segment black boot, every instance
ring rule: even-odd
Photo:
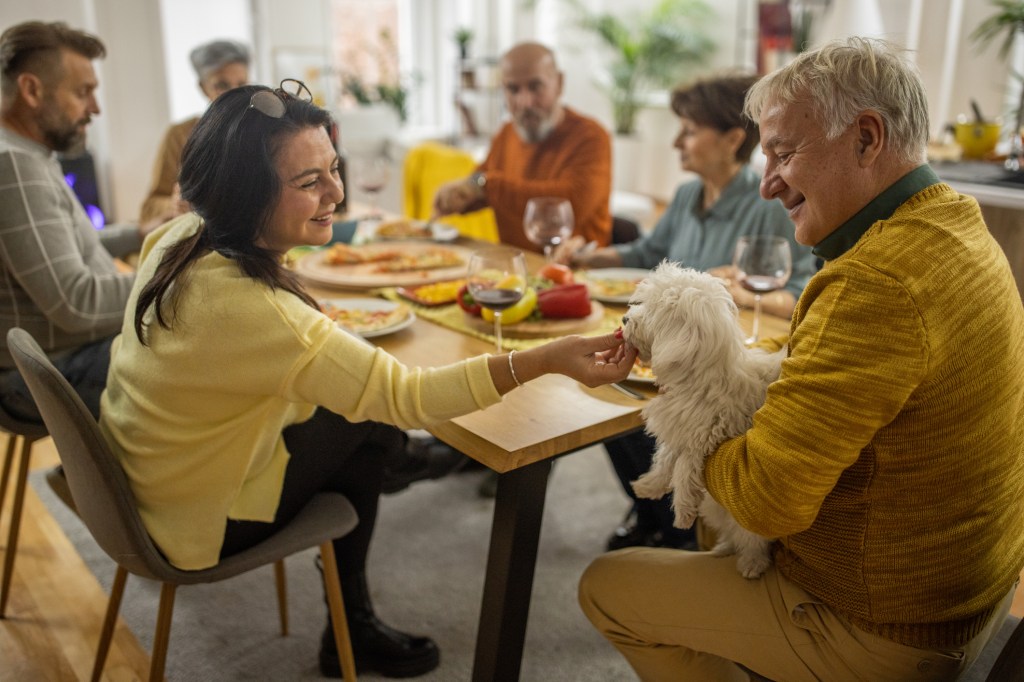
[[[436,644],[428,637],[410,635],[396,630],[381,622],[374,614],[364,573],[352,576],[346,576],[343,582],[344,601],[357,672],[373,672],[385,677],[396,678],[414,677],[428,673],[438,667],[440,660],[440,653]],[[332,678],[342,678],[339,657],[333,635],[332,621],[328,615],[328,621],[322,637],[319,659],[321,675]]]

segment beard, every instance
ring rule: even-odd
[[[43,114],[39,120],[40,130],[47,147],[56,152],[66,152],[79,150],[84,146],[85,138],[84,126],[90,122],[91,118],[87,116],[77,121],[70,121],[55,101],[47,101],[42,110]]]
[[[526,142],[535,144],[544,141],[556,127],[556,112],[551,112],[546,115],[537,109],[528,109],[514,119],[513,124],[519,136]]]

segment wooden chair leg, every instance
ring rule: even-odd
[[[280,560],[274,563],[275,580],[276,584],[281,628],[281,632],[282,636],[288,636],[288,619],[287,588],[284,561]]]
[[[11,433],[7,433],[8,439],[2,473],[0,476],[0,512],[2,512],[11,471],[13,467],[14,457],[18,435]]]
[[[128,574],[124,568],[118,565],[115,575],[102,628],[91,678],[91,682],[99,682],[109,650]]]
[[[337,563],[332,544],[329,540],[320,546],[321,555],[323,562],[323,573],[330,614],[333,623],[334,637],[345,682],[356,682],[356,669],[352,650],[348,625],[338,576]]]
[[[168,648],[172,617],[173,613],[176,585],[166,582],[162,584],[157,622],[151,659],[149,682],[163,682],[165,665]]]
[[[0,584],[0,618],[4,618],[6,614],[6,609],[12,577],[19,533],[32,447],[35,441],[22,437],[22,444],[18,475],[13,502],[7,545],[5,550],[3,575]]]

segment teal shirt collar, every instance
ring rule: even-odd
[[[826,260],[832,260],[842,255],[852,247],[875,222],[890,218],[898,207],[920,191],[941,181],[929,165],[923,164],[905,175],[863,207],[860,211],[819,242],[812,250],[815,255]]]

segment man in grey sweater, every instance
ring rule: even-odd
[[[99,398],[106,382],[110,342],[119,331],[134,275],[120,270],[114,259],[138,249],[146,232],[156,225],[113,225],[97,231],[65,180],[55,153],[81,148],[91,116],[99,114],[95,93],[98,84],[92,61],[105,55],[105,47],[97,37],[62,24],[32,21],[13,26],[0,35],[0,405],[17,418],[41,421],[33,401],[14,366],[6,346],[6,330],[16,326],[29,330],[96,416],[99,412]]]

